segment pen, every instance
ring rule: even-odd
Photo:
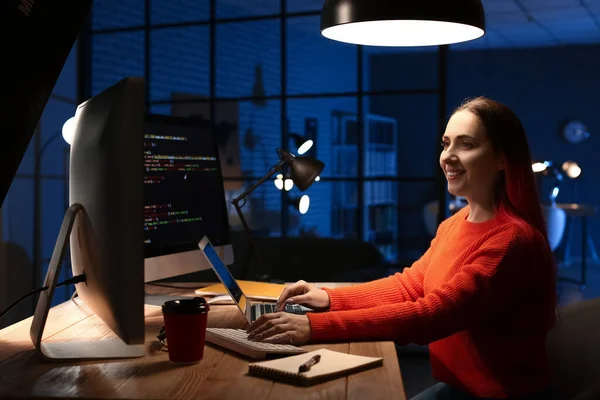
[[[320,360],[321,356],[317,354],[309,359],[309,360],[301,365],[300,365],[299,369],[299,373],[309,371],[313,365],[317,364]]]

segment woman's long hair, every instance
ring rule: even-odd
[[[532,168],[532,162],[530,150],[525,130],[521,122],[514,112],[505,105],[484,97],[478,97],[466,100],[454,111],[468,111],[476,115],[481,122],[495,150],[502,154],[504,161],[504,171],[497,183],[495,208],[497,214],[506,216],[518,223],[526,223],[533,227],[542,234],[550,252],[550,248],[547,239],[547,229],[537,189],[537,184]],[[552,279],[554,296],[556,289],[556,266],[553,261]],[[556,298],[554,297],[554,307],[556,310]],[[560,313],[556,312],[559,320]]]

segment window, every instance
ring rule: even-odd
[[[216,13],[217,19],[223,19],[238,18],[262,16],[278,14],[280,13],[280,0],[255,0],[251,1],[241,0],[216,0]]]
[[[145,8],[146,0],[96,0],[93,4],[91,13],[92,17],[92,30],[99,30],[116,29],[136,26],[142,26],[144,23]]]
[[[150,21],[152,25],[165,24],[174,24],[187,23],[193,21],[207,21],[210,17],[210,0],[176,0],[162,1],[152,0],[150,3]]]
[[[264,176],[278,160],[275,149],[282,148],[296,154],[301,141],[311,139],[314,144],[307,154],[326,163],[319,180],[303,193],[296,187],[280,190],[275,184],[275,175],[248,196],[244,211],[255,234],[272,236],[314,236],[364,240],[377,247],[387,260],[394,262],[417,259],[430,241],[422,206],[436,199],[439,194],[436,178],[439,136],[438,111],[438,60],[436,52],[355,46],[326,39],[320,33],[320,12],[323,1],[303,0],[285,2],[283,16],[280,0],[261,0],[248,3],[240,0],[190,1],[151,0],[149,9],[150,26],[134,26],[128,31],[112,32],[107,27],[92,36],[95,50],[92,74],[94,92],[101,90],[121,77],[133,74],[148,74],[149,110],[157,113],[210,118],[213,105],[227,196],[230,200]],[[230,224],[234,231],[242,230],[235,211],[230,204]],[[311,201],[304,215],[298,209],[300,199],[306,195]],[[415,109],[426,110],[430,118],[415,118]]]
[[[277,19],[218,24],[216,30],[216,97],[254,97],[277,96],[281,95],[281,78],[280,23]]]
[[[144,31],[135,31],[133,32],[123,32],[98,34],[94,35],[92,42],[92,95],[96,94],[111,86],[123,78],[130,76],[137,76],[142,77],[145,75],[144,64]]]
[[[295,17],[287,19],[287,41],[286,45],[287,59],[287,78],[288,94],[295,95],[356,92],[357,88],[357,51],[355,46],[336,42],[324,38],[320,33],[320,16],[310,16],[308,17]]]
[[[152,30],[150,36],[150,76],[148,88],[151,101],[167,101],[172,99],[174,93],[185,92],[208,97],[210,88],[209,65],[209,26],[190,26],[188,27],[166,28]]]

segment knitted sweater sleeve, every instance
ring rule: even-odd
[[[328,288],[322,288],[328,293],[330,300],[330,311],[363,309],[407,301],[414,301],[424,296],[423,284],[425,273],[437,243],[448,228],[449,219],[440,225],[435,237],[431,242],[430,246],[423,256],[401,272],[385,278],[357,285],[332,289]]]
[[[527,256],[531,242],[526,237],[516,236],[514,230],[491,237],[481,248],[470,256],[468,262],[450,279],[424,296],[412,301],[397,302],[379,305],[371,308],[308,314],[313,341],[394,340],[400,344],[411,343],[430,343],[465,329],[471,324],[486,316],[501,303],[503,307],[510,307],[515,293],[523,293],[536,279],[534,268],[523,270],[523,256]]]
[[[413,301],[423,296],[423,288],[424,274],[431,257],[432,247],[430,247],[424,255],[409,267],[391,276],[373,281],[351,286],[332,289],[328,288],[322,288],[328,293],[330,300],[330,311],[362,309],[375,307],[387,304],[403,302],[404,301]]]

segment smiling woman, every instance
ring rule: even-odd
[[[525,221],[546,237],[546,226],[540,205],[535,177],[531,167],[531,155],[526,133],[520,120],[507,106],[484,97],[480,97],[464,102],[455,112],[449,122],[446,133],[453,129],[468,129],[475,147],[479,142],[479,150],[473,149],[474,156],[464,156],[466,161],[479,160],[474,173],[480,179],[479,184],[492,185],[492,190],[486,186],[487,192],[475,190],[475,195],[490,196],[494,214],[502,214],[519,221]],[[443,162],[443,152],[439,161]],[[469,203],[472,209],[474,204]]]
[[[450,119],[442,139],[443,150],[440,156],[440,164],[448,181],[448,190],[452,195],[465,197],[471,206],[469,220],[473,222],[483,222],[494,215],[494,189],[504,169],[504,162],[500,152],[495,149],[487,135],[484,126],[476,115],[466,110],[456,112]]]
[[[441,383],[416,396],[411,400],[448,399],[549,399],[550,374],[545,342],[547,333],[556,323],[555,265],[549,246],[533,175],[529,148],[524,129],[517,116],[506,106],[485,97],[464,102],[450,118],[442,141],[443,147],[439,162],[448,180],[448,189],[452,194],[465,197],[469,204],[441,224],[427,252],[409,268],[390,277],[345,288],[318,288],[303,281],[291,285],[280,295],[279,304],[301,304],[319,311],[301,316],[290,315],[280,312],[261,317],[249,327],[249,334],[253,339],[279,343],[296,343],[332,341],[393,340],[399,344],[429,344],[433,376]]]

